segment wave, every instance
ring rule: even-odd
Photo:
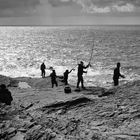
[[[53,28],[45,27],[25,27],[19,28],[15,27],[5,28],[0,27],[1,34],[0,39],[0,47],[1,51],[0,58],[0,74],[13,77],[25,76],[32,77],[40,77],[40,65],[44,60],[48,69],[51,65],[55,69],[58,75],[63,75],[63,73],[66,69],[70,69],[69,70],[82,60],[87,64],[91,55],[91,49],[94,41],[93,59],[91,60],[92,68],[88,69],[88,73],[84,75],[85,84],[95,84],[103,86],[110,85],[112,84],[112,78],[113,70],[117,62],[121,62],[123,68],[122,71],[127,76],[126,80],[132,80],[139,77],[140,73],[139,64],[140,66],[139,58],[140,54],[139,47],[140,41],[139,39],[140,35],[140,31],[133,29],[129,30],[129,27],[124,29],[121,26],[121,30],[112,26],[110,31],[108,27],[91,27],[72,27],[68,28],[62,27]],[[76,83],[77,77],[77,69],[69,75],[69,79],[70,83]],[[46,70],[46,75],[48,75],[52,72],[50,70]]]

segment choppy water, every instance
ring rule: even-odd
[[[67,68],[70,69],[74,67],[79,61],[83,60],[86,65],[89,61],[91,54],[92,47],[94,47],[93,56],[91,61],[92,67],[88,69],[88,73],[84,75],[86,85],[107,86],[112,86],[112,78],[113,70],[117,62],[121,62],[122,67],[121,72],[126,75],[126,79],[122,79],[122,83],[132,80],[140,79],[140,26],[76,26],[66,27],[62,26],[56,27],[47,27],[43,26],[31,27],[18,27],[14,26],[12,27],[8,27],[0,26],[0,73],[5,75],[14,77],[21,76],[29,76],[40,77],[40,65],[44,59],[47,67],[53,66],[56,70],[57,74],[62,74]],[[77,79],[76,75],[77,69],[69,75],[69,81],[71,84],[75,84]],[[46,70],[47,76],[52,71]]]

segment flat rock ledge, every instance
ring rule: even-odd
[[[62,100],[57,100],[50,103],[46,103],[40,104],[40,101],[33,102],[23,101],[21,102],[17,100],[13,102],[11,106],[5,106],[4,104],[0,104],[1,111],[0,112],[0,136],[1,140],[140,140],[140,81],[134,81],[121,86],[116,87],[111,89],[98,90],[94,88],[89,88],[89,91],[82,91],[82,93],[70,93],[74,95],[72,96],[68,94],[69,98],[66,98]],[[14,91],[18,89],[12,87],[11,89]],[[52,89],[52,94],[56,90]],[[41,94],[41,90],[38,90],[39,94]],[[93,95],[98,95],[94,99]],[[60,94],[63,90],[59,90]],[[24,92],[22,89],[22,96]]]

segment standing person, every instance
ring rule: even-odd
[[[69,75],[72,71],[73,70],[75,69],[71,69],[70,71],[68,70],[65,71],[63,75],[64,75],[64,81],[65,85],[68,85],[68,73]]]
[[[50,74],[52,86],[53,89],[55,83],[56,87],[58,86],[58,84],[56,80],[56,76],[57,78],[56,73],[54,69],[51,74]]]
[[[46,67],[44,63],[45,62],[43,62],[40,67],[41,73],[42,78],[45,78],[45,71]]]
[[[13,98],[10,91],[7,89],[5,84],[1,84],[3,85],[0,85],[0,101],[1,103],[5,103],[7,105],[11,105],[11,103],[13,99]]]
[[[85,88],[83,82],[84,82],[83,77],[83,73],[87,73],[87,72],[83,70],[87,68],[90,66],[90,62],[87,66],[84,66],[84,64],[81,60],[80,64],[78,64],[78,74],[77,72],[78,79],[77,84],[77,88],[79,88],[79,85],[81,81],[81,85],[84,90]]]
[[[117,64],[117,66],[114,70],[113,79],[114,83],[114,87],[115,86],[119,85],[119,79],[120,77],[125,78],[125,76],[121,74],[120,73],[120,67],[121,65],[119,61]]]

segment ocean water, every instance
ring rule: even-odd
[[[127,82],[140,79],[140,26],[57,26],[27,26],[23,27],[19,26],[0,26],[0,74],[13,77],[25,76],[36,77],[40,77],[40,64],[44,61],[47,68],[51,66],[56,70],[57,75],[62,75],[66,69],[71,69],[75,67],[75,71],[73,71],[69,76],[69,83],[75,85],[77,80],[77,69],[76,65],[82,60],[87,65],[90,60],[92,50],[93,48],[93,55],[91,61],[92,67],[87,69],[87,74],[84,74],[85,85],[92,86],[99,86],[108,87],[112,86],[112,80],[113,70],[117,62],[121,62],[121,73],[127,77],[124,79],[120,79],[120,84],[123,84]],[[46,75],[48,75],[52,72],[48,68],[46,71]]]

